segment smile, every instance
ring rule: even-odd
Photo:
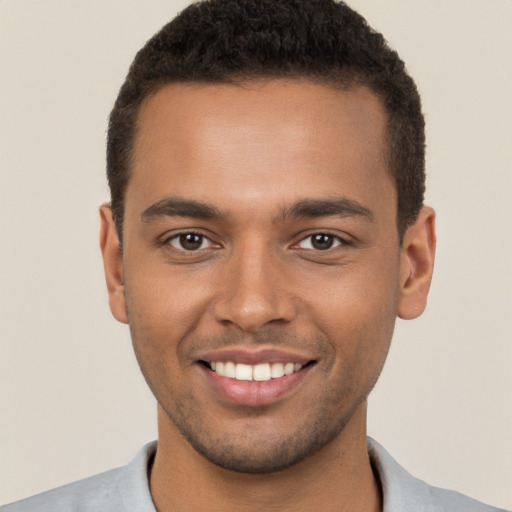
[[[284,354],[279,354],[274,351],[274,357],[269,357],[265,363],[262,354],[241,355],[240,351],[231,352],[230,357],[225,352],[222,357],[200,358],[197,366],[202,372],[215,396],[228,403],[246,406],[266,406],[280,401],[292,394],[308,376],[317,362],[316,360],[309,360],[295,356],[300,362],[284,358]],[[240,358],[245,362],[233,362]],[[257,359],[251,363],[251,357]]]
[[[253,365],[231,362],[233,361],[223,362],[214,362],[206,363],[212,371],[221,376],[241,381],[256,381],[263,382],[284,377],[300,371],[304,365],[297,363],[290,362],[286,363],[265,363]]]

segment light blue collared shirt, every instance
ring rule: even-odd
[[[128,465],[24,499],[0,508],[0,512],[156,512],[149,489],[148,472],[149,465],[155,454],[157,443],[153,442],[146,445]],[[382,486],[383,496],[383,512],[506,512],[505,510],[489,506],[456,492],[431,486],[411,475],[395,461],[383,447],[372,439],[368,437],[368,451],[372,466],[378,475]]]

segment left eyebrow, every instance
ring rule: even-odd
[[[343,197],[334,199],[306,199],[299,201],[283,212],[283,219],[290,218],[317,218],[331,216],[336,216],[344,218],[349,217],[362,217],[373,223],[374,219],[374,215],[371,210],[357,201]]]
[[[180,197],[173,196],[167,197],[151,205],[141,213],[141,217],[142,221],[147,222],[160,217],[187,217],[197,219],[212,219],[224,217],[227,215],[211,204],[192,200],[188,200]]]

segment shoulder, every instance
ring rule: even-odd
[[[117,483],[123,468],[117,468],[95,476],[59,487],[16,502],[1,508],[1,512],[31,512],[70,511],[81,510],[85,511],[100,510],[106,506],[119,506],[120,499]]]
[[[148,463],[151,459],[156,449],[156,443],[150,443],[144,447],[128,465],[118,468],[75,482],[36,495],[4,506],[0,508],[0,512],[96,512],[104,510],[115,510],[119,512],[125,511],[136,510],[143,512],[155,512],[151,499],[148,481]]]
[[[440,488],[429,485],[423,481],[414,477],[401,467],[381,445],[369,438],[368,443],[368,451],[372,465],[378,475],[382,485],[384,502],[383,512],[409,512],[413,510],[417,512],[507,512],[503,510],[487,505],[455,491]]]

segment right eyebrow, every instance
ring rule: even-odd
[[[283,217],[302,218],[318,218],[331,216],[348,217],[360,217],[372,222],[375,220],[373,212],[367,207],[362,204],[358,201],[345,197],[340,198],[324,199],[304,199],[299,201],[283,212]]]
[[[214,219],[224,217],[227,215],[213,205],[193,200],[188,200],[175,196],[171,196],[160,200],[150,206],[141,213],[141,218],[143,222],[149,222],[159,217],[187,217],[197,219]]]

